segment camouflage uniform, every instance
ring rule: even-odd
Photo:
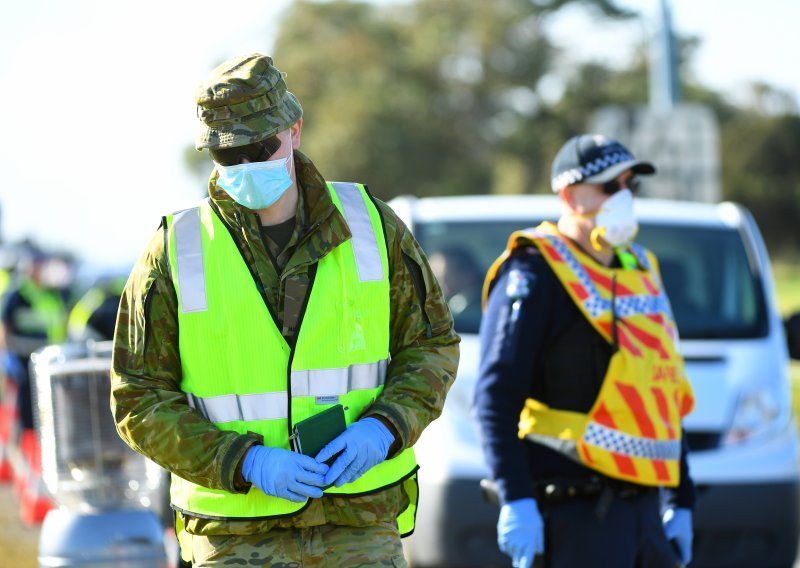
[[[181,363],[178,345],[177,299],[166,260],[163,222],[129,277],[120,305],[113,352],[111,405],[119,433],[131,447],[182,478],[207,487],[246,494],[251,487],[241,475],[241,464],[248,449],[260,441],[259,436],[220,430],[190,406],[181,388]],[[420,247],[403,223],[386,204],[376,201],[384,223],[390,270],[390,363],[383,392],[367,412],[392,426],[397,436],[389,458],[414,444],[426,426],[440,414],[447,392],[454,379],[458,360],[458,340],[447,304]],[[309,286],[309,267],[352,236],[343,217],[333,203],[324,180],[312,162],[300,152],[294,152],[299,197],[294,234],[278,258],[266,249],[257,213],[239,205],[216,185],[216,172],[208,184],[212,204],[228,227],[274,318],[287,340],[297,334],[303,299]],[[248,521],[207,520],[188,516],[178,519],[178,529],[208,539],[204,545],[195,537],[191,538],[194,551],[226,542],[261,548],[266,556],[252,558],[255,565],[266,564],[275,551],[269,542],[275,534],[299,535],[302,530],[329,525],[366,529],[371,535],[376,527],[393,527],[396,539],[396,516],[406,507],[409,498],[400,483],[365,497],[328,496],[312,500],[306,509],[290,517]],[[326,553],[323,544],[307,554]],[[376,537],[382,549],[385,539]],[[240,536],[232,541],[218,538]],[[369,548],[362,541],[358,549]],[[290,536],[274,537],[282,541]]]
[[[326,525],[300,529],[274,529],[263,535],[240,537],[227,535],[203,537],[192,537],[192,551],[195,563],[205,566],[241,566],[245,559],[251,566],[294,567],[347,567],[374,566],[407,567],[396,526],[392,524],[380,523],[364,527],[338,527]]]

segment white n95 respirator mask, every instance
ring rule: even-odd
[[[598,250],[602,248],[598,240],[601,237],[614,248],[629,244],[635,237],[638,231],[638,223],[634,214],[632,193],[629,189],[625,188],[616,192],[603,203],[595,216],[595,227],[591,233],[591,241],[594,248]]]

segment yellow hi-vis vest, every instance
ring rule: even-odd
[[[121,295],[126,281],[121,279],[117,279],[102,285],[98,285],[91,288],[76,302],[69,314],[67,328],[69,336],[71,340],[80,340],[85,338],[84,332],[86,331],[90,319],[96,310],[101,307],[106,300],[113,296]]]
[[[339,403],[344,405],[347,425],[357,420],[382,392],[389,361],[389,276],[387,251],[379,213],[362,184],[327,183],[333,202],[345,218],[353,236],[319,259],[295,345],[288,344],[277,327],[231,235],[207,198],[198,206],[167,217],[169,265],[178,301],[179,342],[182,370],[181,389],[187,393],[191,405],[222,430],[262,434],[265,446],[287,449],[294,424]],[[173,508],[200,518],[253,520],[288,516],[298,513],[308,505],[266,495],[254,486],[246,495],[210,489],[172,475],[171,498]],[[411,502],[398,518],[400,533],[406,535],[413,530],[417,499],[416,462],[412,448],[370,469],[359,479],[340,488],[330,487],[324,493],[352,496],[369,493],[402,482]]]
[[[693,410],[694,400],[691,387],[686,377],[682,359],[677,350],[677,333],[670,307],[658,274],[655,256],[637,245],[630,245],[641,269],[614,269],[600,266],[570,241],[560,235],[552,223],[544,223],[537,228],[517,232],[511,235],[506,251],[492,266],[487,277],[487,291],[499,267],[516,247],[536,245],[576,305],[601,336],[616,347],[597,398],[588,414],[551,408],[536,399],[528,399],[520,417],[519,435],[560,451],[590,468],[608,476],[644,485],[676,487],[680,482],[681,418]]]
[[[0,296],[4,295],[6,291],[10,288],[12,281],[12,276],[9,271],[4,269],[0,269]]]
[[[52,344],[64,342],[66,338],[66,325],[67,319],[66,308],[59,292],[41,287],[28,278],[20,282],[19,293],[30,304],[30,310],[26,310],[16,318],[19,333],[39,333],[46,334],[48,341]]]

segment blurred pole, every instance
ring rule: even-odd
[[[650,46],[649,85],[649,101],[651,110],[668,111],[673,109],[680,100],[679,65],[678,61],[677,44],[673,31],[671,13],[668,0],[660,0],[660,9],[658,13],[656,30],[651,40]]]

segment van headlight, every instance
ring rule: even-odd
[[[723,439],[724,445],[733,445],[743,443],[767,434],[780,428],[790,416],[788,401],[784,393],[775,386],[764,386],[760,388],[740,393],[733,414],[731,425]]]

